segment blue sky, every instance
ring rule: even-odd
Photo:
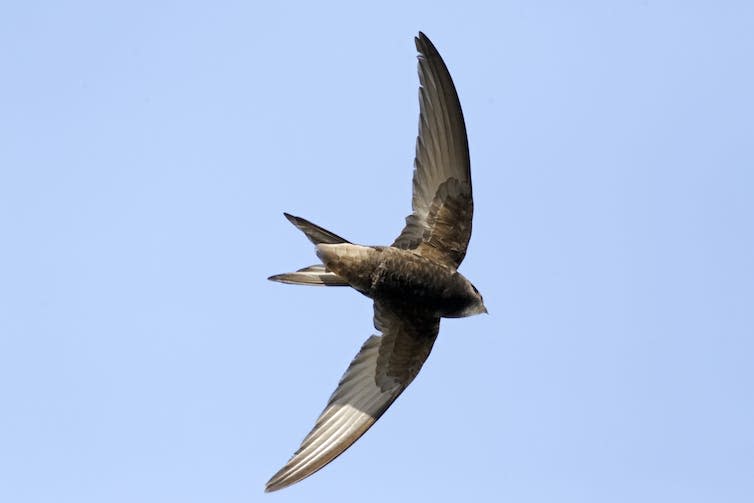
[[[754,9],[752,2],[637,1],[601,2],[382,2],[366,8],[353,3],[20,2],[0,8],[0,259],[0,500],[9,502],[378,501],[654,502],[751,501],[754,496],[754,95]],[[312,246],[281,214],[299,214],[356,242],[387,245],[397,235],[410,208],[410,185],[418,109],[414,35],[420,29],[435,42],[455,79],[467,121],[475,192],[474,234],[462,271],[482,292],[491,315],[443,322],[440,337],[422,373],[383,418],[347,453],[310,479],[276,494],[263,495],[263,484],[293,453],[363,341],[373,332],[370,301],[350,290],[295,287],[267,282],[267,276],[315,263]]]

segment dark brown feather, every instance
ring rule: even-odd
[[[473,213],[473,205],[468,144],[463,114],[454,84],[446,66],[435,47],[424,34],[420,33],[415,43],[419,52],[420,100],[420,116],[413,182],[412,214],[406,218],[406,225],[392,246],[404,249],[414,249],[419,253],[439,262],[456,268],[464,258],[470,237]]]
[[[383,336],[371,336],[365,343],[346,371],[312,430],[303,441],[300,447],[287,464],[272,477],[265,487],[267,492],[282,489],[311,475],[326,465],[342,453],[368,430],[415,378],[429,354],[439,331],[439,319],[416,312],[410,318],[403,312],[396,312],[376,301],[374,321],[375,327],[382,332]]]

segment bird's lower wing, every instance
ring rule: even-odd
[[[375,326],[384,335],[369,337],[348,368],[315,425],[288,463],[267,482],[266,491],[275,491],[297,482],[319,470],[341,454],[372,426],[416,376],[430,352],[439,330],[439,319],[415,313],[401,313],[375,301]]]

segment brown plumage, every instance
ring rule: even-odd
[[[391,246],[363,246],[354,244],[300,217],[284,215],[314,243],[321,263],[292,272],[269,277],[274,281],[295,284],[351,287],[374,300],[374,327],[383,334],[369,337],[346,371],[315,425],[291,459],[267,482],[266,491],[274,491],[300,481],[329,463],[368,430],[415,378],[429,354],[437,336],[441,317],[463,317],[486,312],[481,295],[457,269],[464,257],[471,234],[473,206],[467,136],[459,99],[447,68],[431,41],[421,31],[415,41],[419,53],[420,115],[413,181],[412,214],[407,217],[404,229]]]

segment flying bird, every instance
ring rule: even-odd
[[[288,463],[267,482],[266,492],[275,491],[300,481],[325,466],[349,447],[369,429],[414,379],[429,355],[439,330],[440,318],[464,317],[487,312],[480,293],[457,269],[465,256],[472,229],[473,204],[467,136],[461,106],[449,72],[439,53],[427,36],[420,32],[415,39],[418,57],[420,117],[414,164],[412,210],[401,233],[390,246],[364,246],[353,243],[300,217],[284,214],[315,246],[320,263],[293,272],[271,276],[270,280],[289,284],[335,286],[350,286],[374,301],[374,326],[382,334],[369,336],[349,366],[312,429]]]

